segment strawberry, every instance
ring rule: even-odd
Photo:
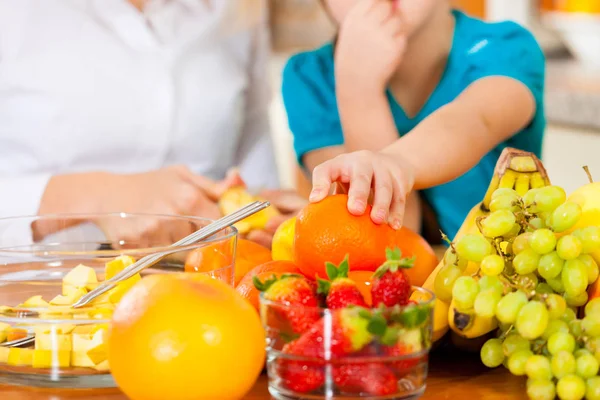
[[[367,307],[365,300],[354,281],[348,278],[349,267],[348,256],[337,266],[331,263],[326,263],[326,269],[329,280],[318,279],[318,294],[326,296],[326,304],[329,309],[341,309],[353,305],[361,307]]]
[[[359,308],[347,308],[333,311],[330,318],[327,315],[315,323],[299,338],[293,343],[291,351],[295,354],[305,357],[320,359],[329,359],[337,357],[341,357],[362,350],[373,338],[373,334],[369,332],[370,314],[367,310]]]
[[[427,358],[427,354],[422,354],[424,349],[422,332],[419,328],[411,329],[402,328],[397,331],[397,341],[395,344],[388,346],[383,346],[383,353],[388,356],[402,358],[391,364],[396,373],[401,376],[407,374],[420,363]]]
[[[412,267],[414,263],[414,258],[402,258],[400,249],[397,248],[393,250],[387,249],[386,254],[387,261],[377,269],[373,276],[371,288],[372,302],[375,307],[383,304],[387,307],[391,307],[397,305],[403,306],[408,304],[411,290],[411,286],[408,278],[402,269]]]
[[[387,367],[382,363],[366,362],[358,363],[346,363],[339,365],[333,367],[333,378],[334,382],[343,393],[350,394],[366,394],[374,396],[385,396],[393,394],[398,391],[398,385],[397,378],[391,369]]]
[[[254,277],[253,282],[256,288],[264,293],[264,298],[273,302],[282,303],[280,310],[284,317],[290,324],[293,331],[297,333],[304,333],[313,323],[319,319],[318,299],[313,287],[306,278],[300,275],[290,274],[285,274],[278,278],[274,277],[263,282],[258,277]]]
[[[324,384],[325,378],[324,370],[325,366],[324,362],[317,360],[310,360],[305,358],[301,358],[303,350],[301,345],[298,345],[298,339],[285,345],[281,351],[285,354],[298,357],[280,357],[276,362],[276,375],[280,378],[282,387],[300,393],[307,393],[318,389]]]

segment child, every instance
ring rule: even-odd
[[[451,8],[448,0],[324,0],[325,5],[340,28],[335,43],[292,57],[283,72],[283,96],[299,162],[309,171],[314,169],[311,201],[318,201],[327,195],[332,182],[350,183],[348,209],[355,214],[363,213],[370,190],[374,189],[372,219],[378,223],[389,222],[395,229],[404,224],[416,230],[420,221],[407,221],[419,211],[417,192],[434,211],[440,228],[453,238],[471,207],[483,198],[502,148],[509,146],[533,152],[540,157],[545,121],[543,107],[544,75],[544,56],[533,36],[524,28],[512,22],[489,23],[472,18]]]

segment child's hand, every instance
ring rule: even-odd
[[[402,31],[402,23],[396,4],[398,0],[361,0],[347,15],[341,27],[336,50],[336,76],[338,80],[346,80],[354,85],[358,84],[362,88],[366,85],[373,85],[378,90],[384,90],[388,81],[399,65],[406,47],[406,37]]]
[[[362,215],[365,211],[369,196],[372,189],[374,196],[371,217],[374,222],[379,224],[388,222],[393,229],[399,229],[402,225],[404,214],[406,198],[412,189],[414,184],[413,168],[410,164],[399,158],[383,153],[376,153],[368,151],[361,151],[341,155],[316,167],[313,172],[313,189],[310,195],[310,202],[318,202],[327,196],[333,183],[340,183],[348,186],[348,210],[355,215]]]

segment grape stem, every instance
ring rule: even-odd
[[[587,175],[589,182],[590,183],[594,183],[594,181],[588,166],[583,166],[583,168]]]
[[[480,217],[476,218],[476,224],[481,234],[482,233],[483,235],[483,228],[481,224],[481,222],[487,217],[483,216],[478,216]]]
[[[514,325],[510,325],[508,329],[502,333],[499,337],[500,340],[504,340],[514,329]]]

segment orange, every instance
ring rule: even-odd
[[[370,205],[362,216],[353,216],[347,209],[347,194],[338,194],[326,198],[320,202],[310,204],[303,209],[297,217],[295,231],[294,252],[295,262],[306,276],[313,278],[317,275],[326,278],[325,263],[330,262],[338,264],[348,255],[351,270],[375,271],[385,260],[385,249],[399,247],[405,256],[417,256],[416,265],[410,275],[414,275],[415,285],[424,280],[422,276],[427,277],[436,265],[435,254],[427,242],[419,235],[406,228],[396,231],[386,224],[377,225],[370,219]]]
[[[224,247],[229,245],[229,242],[222,242],[200,248],[190,253],[186,261],[185,268],[185,272],[210,272],[231,264],[231,255],[234,252]],[[234,272],[234,285],[237,285],[242,278],[253,268],[266,262],[271,261],[271,251],[267,248],[249,240],[238,238],[237,243]]]
[[[262,281],[272,278],[274,276],[279,277],[284,274],[300,274],[301,272],[295,263],[288,261],[272,261],[256,267],[247,273],[239,283],[236,288],[236,290],[240,295],[246,299],[259,311],[259,292],[253,284],[253,279],[255,275]]]
[[[147,276],[132,288],[116,307],[108,336],[109,360],[112,375],[125,394],[133,400],[196,399],[240,399],[252,388],[264,365],[265,353],[265,334],[258,316],[253,307],[224,282],[199,274],[171,274]]]
[[[356,283],[357,287],[363,296],[368,306],[372,305],[371,286],[371,281],[373,273],[372,271],[349,271],[348,277]]]

